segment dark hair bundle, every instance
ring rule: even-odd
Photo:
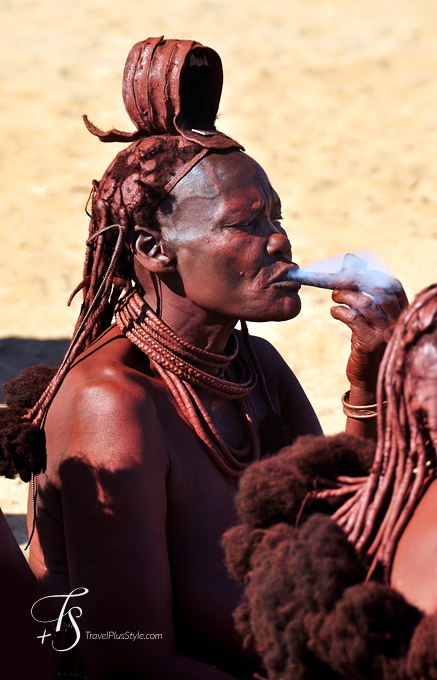
[[[369,472],[374,456],[374,442],[357,438],[345,433],[331,437],[323,437],[308,435],[300,438],[291,446],[285,448],[278,454],[264,460],[257,465],[250,466],[241,480],[237,502],[239,514],[242,520],[255,527],[265,528],[279,522],[286,522],[294,526],[300,520],[315,512],[327,512],[331,514],[353,491],[356,481],[364,478]],[[338,486],[342,492],[342,485],[347,486],[343,494],[336,494]],[[335,492],[330,495],[324,494],[327,488]],[[350,480],[350,484],[343,483]]]
[[[44,470],[46,461],[44,431],[23,418],[26,413],[39,399],[56,372],[57,368],[41,365],[37,365],[27,368],[19,377],[8,381],[3,388],[6,398],[7,408],[0,408],[0,475],[11,478],[19,475],[22,480],[26,482],[30,481],[32,471],[36,474]]]

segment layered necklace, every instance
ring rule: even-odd
[[[236,335],[232,333],[224,354],[216,354],[192,345],[177,335],[158,317],[135,289],[121,300],[115,312],[116,323],[124,335],[146,355],[172,394],[181,412],[206,447],[211,458],[221,471],[234,477],[240,477],[247,465],[260,457],[260,439],[256,416],[249,395],[257,383],[257,371],[250,357],[241,350]],[[242,448],[236,449],[225,443],[218,432],[210,416],[195,391],[196,387],[223,398],[237,400],[245,421],[248,434],[247,441]],[[212,369],[218,375],[212,375],[201,368]]]

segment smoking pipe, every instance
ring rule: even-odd
[[[344,256],[341,269],[337,272],[332,273],[320,272],[315,272],[298,269],[289,270],[287,274],[287,280],[294,281],[303,285],[316,287],[333,290],[337,289],[360,290],[364,288],[369,288],[370,277],[363,274],[367,268],[367,262],[353,254],[349,253]],[[368,286],[362,286],[366,282]]]

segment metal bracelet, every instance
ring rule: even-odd
[[[341,398],[344,413],[347,417],[355,419],[368,419],[377,417],[378,411],[378,404],[360,405],[361,406],[349,404],[349,399],[350,391],[348,391],[343,394],[342,399]],[[383,402],[383,407],[386,407],[387,401]]]

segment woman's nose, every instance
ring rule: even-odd
[[[283,233],[275,232],[270,235],[267,245],[267,252],[269,256],[276,256],[291,255],[291,245],[287,236]]]

